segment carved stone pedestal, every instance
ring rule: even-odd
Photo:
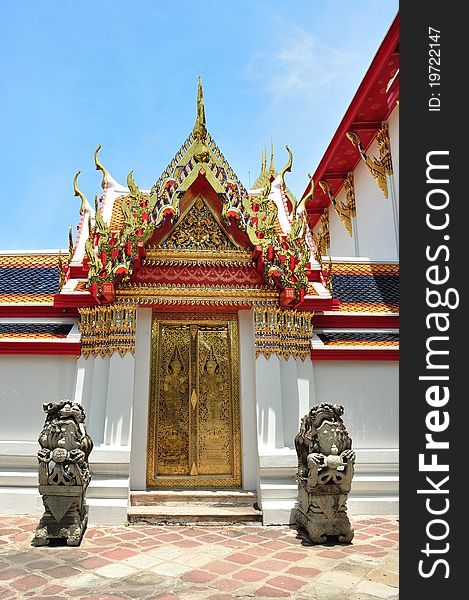
[[[318,544],[327,542],[329,536],[334,537],[341,543],[350,543],[354,536],[354,531],[346,513],[346,504],[348,493],[342,493],[335,489],[320,489],[326,486],[316,486],[310,492],[304,482],[298,481],[298,506],[296,514],[296,522],[307,531],[312,542]]]
[[[300,430],[295,439],[295,443],[298,459],[298,507],[296,513],[296,522],[307,531],[312,543],[326,543],[329,537],[333,537],[342,543],[350,543],[355,535],[346,513],[346,504],[354,471],[355,454],[351,447],[351,440],[341,418],[343,406],[323,403],[313,407],[302,420]]]
[[[43,496],[43,502],[45,511],[39,523],[32,541],[33,546],[48,545],[50,540],[64,540],[68,546],[79,546],[87,525],[88,517],[82,486],[40,486],[39,491]]]
[[[38,439],[41,448],[38,452],[39,472],[39,492],[42,496],[45,511],[39,523],[34,537],[31,543],[34,547],[48,545],[50,541],[63,542],[70,546],[79,546],[86,528],[88,517],[85,501],[85,493],[91,477],[87,460],[93,446],[91,439],[87,434],[84,426],[85,414],[81,405],[68,400],[52,403],[44,404],[43,408],[47,415],[44,427]]]

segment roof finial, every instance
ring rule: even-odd
[[[275,177],[274,157],[274,146],[272,138],[271,141],[271,153],[269,171],[269,175],[273,175]]]
[[[202,140],[206,138],[207,132],[205,115],[204,102],[202,83],[201,77],[199,75],[198,82],[197,107],[197,112],[196,121],[193,130],[194,138]]]

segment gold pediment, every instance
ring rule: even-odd
[[[199,195],[184,217],[177,225],[169,235],[160,245],[160,249],[175,250],[204,250],[209,252],[218,251],[231,251],[239,249],[228,236],[217,220],[211,210]]]

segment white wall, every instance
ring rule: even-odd
[[[31,441],[36,440],[44,424],[45,414],[42,409],[43,403],[68,399],[73,399],[77,359],[72,356],[41,356],[25,355],[11,356],[3,355],[0,359],[0,406],[2,411],[0,421],[0,439],[4,441],[12,440],[23,441]]]
[[[379,448],[399,448],[398,413],[398,362],[390,361],[317,361],[314,365],[314,377],[317,403],[325,402],[342,404],[344,408],[343,420],[352,439],[353,447],[366,449]]]
[[[355,238],[357,234],[353,217],[352,220],[352,228],[353,236],[350,236],[342,221],[337,214],[332,204],[329,208],[330,256],[349,256],[353,257],[357,256],[355,245]],[[347,201],[344,188],[342,188],[336,198],[338,204],[345,204]]]
[[[256,422],[255,387],[255,344],[253,310],[244,310],[239,312],[240,368],[240,403],[241,421],[242,487],[246,490],[255,490],[257,483],[258,454],[257,445]]]
[[[353,173],[355,190],[356,206],[356,216],[358,236],[359,253],[361,257],[367,257],[373,260],[398,259],[397,239],[391,194],[387,193],[389,198],[385,198],[375,179],[371,175],[364,162],[360,161]],[[367,154],[379,157],[376,139],[367,150]]]
[[[138,307],[137,313],[135,356],[134,397],[133,406],[130,465],[130,490],[146,490],[146,483],[147,438],[148,432],[148,414],[150,371],[151,343],[152,309]]]

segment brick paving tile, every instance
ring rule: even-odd
[[[191,583],[205,583],[211,581],[217,577],[217,575],[212,573],[208,573],[204,571],[200,570],[193,570],[193,571],[183,574],[180,579],[183,581]]]
[[[44,585],[47,581],[44,577],[37,575],[29,575],[10,583],[11,587],[12,587],[19,591],[26,591],[32,588],[38,587]]]
[[[118,549],[106,551],[101,554],[102,557],[107,558],[114,560],[122,560],[128,558],[137,554],[137,550],[133,550],[122,548],[118,548]]]
[[[285,562],[279,560],[272,559],[268,560],[259,561],[251,565],[251,566],[259,569],[268,571],[272,572],[276,572],[285,568],[288,566]]]
[[[121,595],[107,594],[100,594],[96,595],[92,595],[81,598],[81,600],[121,600],[125,597]]]
[[[16,578],[26,574],[27,572],[21,569],[15,568],[10,568],[0,572],[0,580],[6,581],[9,580],[16,579]]]
[[[316,576],[322,572],[318,569],[306,567],[292,567],[285,572],[287,573],[306,578],[311,578]]]
[[[225,561],[226,560],[237,563],[238,564],[248,564],[256,560],[256,557],[252,556],[248,554],[240,553],[235,553],[225,557]]]
[[[161,594],[157,594],[148,600],[179,600],[180,596],[174,593],[163,592]]]
[[[100,556],[92,556],[77,562],[76,566],[83,569],[96,569],[109,563],[108,559],[105,559]]]
[[[177,533],[164,533],[157,536],[155,536],[155,539],[159,541],[164,543],[184,539],[182,538],[184,537]]]
[[[238,598],[240,597],[236,597],[229,594],[214,594],[214,595],[207,596],[208,600],[235,600],[233,599]]]
[[[381,547],[390,547],[395,545],[395,541],[393,541],[385,539],[379,539],[375,541],[374,540],[374,544],[378,545]]]
[[[323,551],[318,553],[318,556],[326,558],[338,558],[336,559],[344,558],[344,554],[341,552],[333,550],[325,550]]]
[[[43,570],[48,569],[56,565],[57,564],[49,559],[47,560],[34,560],[25,564],[25,568],[26,568],[31,571]]]
[[[60,593],[66,590],[66,588],[62,586],[58,585],[53,585],[43,589],[43,594],[48,595],[55,595]]]
[[[243,535],[243,534],[242,530],[236,527],[232,527],[234,528],[229,528],[220,530],[220,534],[224,536],[224,537],[233,538],[238,537]]]
[[[272,597],[287,597],[291,595],[290,592],[274,588],[267,586],[263,586],[257,589],[254,593],[258,596],[264,596],[269,598]]]
[[[264,557],[268,556],[273,553],[265,550],[267,549],[260,547],[250,546],[252,547],[247,547],[245,550],[246,553],[257,557]]]
[[[291,551],[281,551],[273,555],[274,560],[275,559],[282,560],[291,562],[296,561],[302,560],[302,559],[307,557],[306,553]]]
[[[202,545],[202,543],[194,540],[180,540],[182,541],[178,541],[174,542],[174,545],[178,547],[185,548],[192,548],[197,547]]]
[[[288,544],[282,541],[276,540],[272,540],[267,542],[262,543],[262,548],[267,548],[273,550],[277,550],[288,547]]]
[[[243,541],[246,541],[256,543],[263,542],[264,540],[264,538],[259,535],[249,534],[244,536],[243,537]]]
[[[233,579],[239,579],[246,582],[256,582],[266,578],[270,576],[270,573],[252,569],[244,569],[237,572],[232,575]]]
[[[205,565],[205,569],[209,571],[217,574],[222,575],[229,573],[231,573],[239,568],[239,564],[224,562],[226,561],[214,561]]]
[[[245,547],[249,544],[247,544],[241,540],[235,539],[224,539],[218,542],[218,544],[226,546],[228,547],[239,548]]]
[[[69,566],[59,566],[54,568],[43,571],[43,574],[50,578],[55,579],[55,578],[59,579],[73,576],[79,574],[80,570],[76,568]]]
[[[220,590],[229,591],[238,590],[240,585],[238,581],[231,579],[223,578],[225,579],[218,579],[211,582],[210,586]]]
[[[224,537],[218,534],[206,534],[198,536],[197,540],[202,542],[209,543],[215,543],[221,541],[225,541]]]
[[[281,575],[268,580],[267,580],[266,584],[283,590],[287,590],[292,592],[296,591],[305,586],[308,582],[304,580],[283,575]]]

